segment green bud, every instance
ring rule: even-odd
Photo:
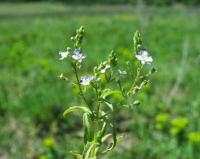
[[[73,37],[71,37],[71,40],[74,41],[74,47],[79,48],[81,45],[83,39],[84,33],[85,31],[83,26],[80,27],[80,28],[76,30],[76,35]]]
[[[136,54],[141,50],[142,46],[142,38],[140,33],[138,32],[140,31],[136,31],[133,38],[134,48],[134,53]]]
[[[109,56],[109,62],[112,66],[116,66],[117,64],[117,60],[116,53],[112,50]]]

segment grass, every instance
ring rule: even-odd
[[[147,88],[145,93],[139,95],[142,102],[141,106],[128,113],[122,112],[121,117],[129,119],[130,114],[134,116],[133,120],[120,120],[119,130],[127,130],[127,139],[111,154],[109,158],[124,158],[128,159],[137,158],[146,158],[150,159],[161,158],[166,159],[187,158],[198,158],[198,146],[188,141],[188,135],[192,132],[200,131],[199,111],[198,107],[200,103],[199,96],[200,74],[199,70],[200,66],[200,45],[199,28],[200,24],[198,12],[199,8],[174,7],[170,8],[158,8],[143,6],[134,7],[128,6],[123,6],[120,11],[120,6],[96,6],[92,7],[82,6],[64,6],[61,4],[43,3],[31,4],[0,4],[0,62],[0,89],[0,123],[1,127],[0,132],[0,158],[10,159],[31,158],[37,158],[45,155],[48,158],[72,158],[68,151],[81,143],[80,137],[80,122],[62,118],[62,113],[67,106],[79,103],[78,99],[66,84],[57,80],[57,76],[62,72],[70,75],[68,65],[59,61],[58,51],[65,49],[70,43],[69,38],[80,25],[85,25],[87,34],[84,43],[84,50],[88,57],[87,58],[90,62],[90,66],[84,66],[89,72],[96,63],[104,59],[111,50],[115,49],[121,58],[127,58],[132,56],[133,45],[132,42],[132,36],[135,30],[139,29],[142,33],[145,46],[153,56],[155,65],[158,71],[154,77],[152,82],[151,89]],[[171,122],[176,117],[184,117],[188,120],[189,124],[182,130],[180,135],[174,135],[170,133],[172,127]],[[157,122],[156,117],[163,113],[168,114],[169,118],[165,123],[162,129],[157,129],[156,125],[161,124]],[[49,137],[54,139],[53,152],[51,150],[51,146],[43,144],[44,140]],[[39,7],[39,12],[35,12],[35,7]],[[63,14],[55,14],[61,12]]]

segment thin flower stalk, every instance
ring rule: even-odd
[[[140,103],[135,98],[135,94],[139,92],[134,91],[136,88],[142,91],[143,87],[148,83],[151,74],[155,72],[155,68],[150,71],[144,74],[142,70],[145,64],[150,64],[153,62],[153,58],[149,55],[147,51],[142,50],[142,41],[141,36],[137,30],[134,36],[134,49],[135,55],[133,54],[140,63],[137,68],[130,68],[135,61],[128,61],[129,65],[124,69],[119,65],[116,51],[111,51],[107,60],[95,66],[92,73],[85,75],[82,70],[84,70],[84,64],[86,61],[86,55],[82,53],[82,49],[81,47],[83,39],[84,31],[84,27],[80,27],[76,32],[75,36],[70,38],[74,43],[74,50],[71,55],[69,48],[67,53],[60,54],[60,60],[67,59],[71,62],[72,69],[74,73],[77,84],[74,86],[78,88],[80,95],[84,102],[84,104],[68,107],[63,114],[65,116],[72,112],[82,112],[83,132],[84,132],[83,143],[83,148],[82,152],[72,151],[72,154],[78,159],[100,159],[114,149],[117,145],[120,137],[117,132],[117,126],[118,124],[116,120],[118,117],[118,113],[115,113],[123,109],[132,108],[133,105]],[[66,77],[62,74],[59,76],[61,80],[67,79],[69,84],[74,83],[72,76]],[[129,69],[136,69],[136,77],[130,77]],[[141,80],[141,74],[145,78]],[[130,79],[133,81],[130,84]]]

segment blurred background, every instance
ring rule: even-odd
[[[86,36],[84,42],[84,51],[87,55],[88,64],[86,71],[90,70],[96,63],[106,59],[109,52],[114,48],[122,60],[133,55],[133,45],[132,38],[135,30],[140,30],[143,37],[144,45],[153,57],[157,72],[153,77],[151,86],[137,97],[142,101],[141,105],[128,112],[120,113],[118,132],[125,132],[127,137],[107,158],[114,159],[200,159],[200,49],[200,0],[59,0],[22,0],[0,0],[0,6],[0,159],[72,159],[69,150],[77,148],[81,149],[82,140],[80,136],[82,123],[79,115],[74,114],[67,118],[62,117],[63,111],[69,106],[80,102],[78,97],[66,83],[58,80],[57,76],[61,73],[70,74],[69,64],[58,61],[59,57],[58,52],[71,45],[70,38],[74,33],[75,29],[84,24],[86,31]]]

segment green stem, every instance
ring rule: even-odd
[[[77,68],[73,63],[72,66],[74,70],[76,78],[78,85],[80,93],[83,99],[86,104],[90,109],[91,111],[91,107],[85,97],[83,91],[81,87],[80,80],[78,74]]]
[[[117,83],[121,92],[122,92],[122,94],[125,98],[126,95],[122,87],[122,85],[120,80],[118,80]]]
[[[142,63],[137,69],[137,73],[135,79],[132,84],[128,92],[128,96],[129,95],[131,91],[132,91],[136,84],[139,79],[141,71],[143,67]]]
[[[94,89],[96,95],[97,107],[97,112],[96,110],[97,116],[97,120],[99,116],[100,103],[99,99],[100,99],[98,91],[98,86],[95,82],[95,84],[92,84],[92,86]]]
[[[105,77],[107,84],[109,82],[106,72],[105,73]]]

